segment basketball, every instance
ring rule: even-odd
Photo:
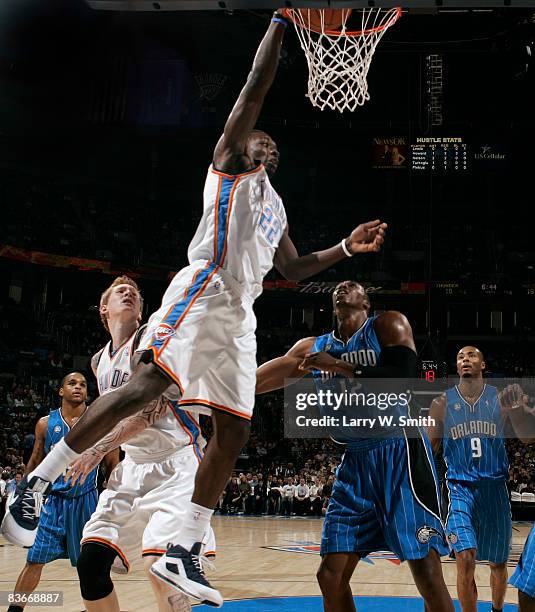
[[[347,9],[343,10],[339,9],[296,9],[300,13],[305,25],[310,29],[317,32],[338,30],[342,25],[351,15],[352,9]],[[287,16],[292,16],[287,13]],[[322,19],[322,13],[323,15],[323,22]]]

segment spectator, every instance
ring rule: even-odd
[[[316,483],[316,478],[312,476],[309,486],[309,494],[310,498],[311,514],[314,516],[321,516],[322,500],[320,488]]]
[[[283,487],[282,494],[282,499],[281,514],[285,516],[290,516],[294,514],[294,510],[293,507],[295,491],[294,480],[292,476],[286,479],[286,483]]]
[[[304,478],[300,478],[299,483],[295,488],[294,497],[294,511],[296,515],[304,516],[310,514],[310,505],[309,488],[306,483]]]

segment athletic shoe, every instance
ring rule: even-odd
[[[51,483],[35,476],[28,482],[25,476],[18,485],[13,496],[6,506],[6,513],[1,525],[0,529],[6,540],[17,546],[26,547],[32,546],[35,540],[43,498],[50,491]]]
[[[170,547],[165,554],[151,566],[150,571],[155,576],[191,597],[205,604],[215,607],[222,607],[223,599],[220,593],[212,587],[205,577],[202,565],[201,549],[202,543],[197,541],[189,551],[178,545]]]

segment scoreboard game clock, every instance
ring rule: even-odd
[[[410,145],[410,149],[411,167],[413,171],[448,172],[462,172],[468,170],[468,148],[462,137],[417,137],[416,142]]]
[[[438,379],[447,377],[447,366],[446,362],[435,360],[422,360],[420,363],[420,376],[428,382],[432,383]]]

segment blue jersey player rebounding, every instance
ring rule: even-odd
[[[410,438],[401,432],[389,437],[386,432],[378,432],[374,437],[358,438],[348,441],[333,490],[323,527],[321,550],[322,560],[318,576],[326,610],[330,612],[349,612],[355,608],[350,585],[350,579],[359,560],[374,551],[390,549],[403,561],[407,559],[417,587],[423,598],[428,612],[453,612],[453,604],[443,579],[440,556],[448,552],[440,517],[438,489],[429,441],[423,432]],[[368,316],[370,303],[364,288],[356,282],[344,281],[337,286],[333,294],[333,305],[338,327],[330,334],[302,339],[285,355],[262,365],[257,372],[257,394],[284,387],[286,379],[301,378],[309,371],[347,377],[406,378],[414,375],[416,356],[411,327],[402,313],[390,311],[375,317]]]
[[[477,589],[474,577],[476,559],[488,561],[491,569],[490,585],[494,612],[502,610],[507,587],[507,564],[512,533],[511,511],[506,483],[508,479],[508,460],[504,441],[505,429],[508,425],[508,411],[502,404],[496,387],[484,383],[485,362],[481,351],[473,346],[465,346],[458,352],[456,362],[460,382],[432,402],[429,415],[435,422],[429,430],[434,452],[438,450],[441,443],[447,468],[448,514],[446,524],[447,537],[455,554],[457,566],[457,590],[463,612],[477,612]]]
[[[17,581],[15,588],[15,595],[28,595],[36,589],[39,583],[44,565],[57,559],[68,558],[75,567],[80,551],[80,542],[84,526],[96,507],[98,498],[96,483],[98,467],[97,467],[84,483],[73,486],[61,476],[53,483],[50,493],[42,506],[33,544],[28,550],[27,561]],[[66,434],[86,411],[87,385],[85,377],[80,372],[74,372],[64,377],[60,386],[61,407],[38,421],[35,432],[35,442],[33,452],[26,468],[26,472],[33,470],[51,450]],[[108,474],[118,461],[118,451],[114,451],[105,458]],[[24,606],[22,599],[17,605],[10,606],[9,612],[20,612]],[[21,546],[27,542],[12,542]]]

